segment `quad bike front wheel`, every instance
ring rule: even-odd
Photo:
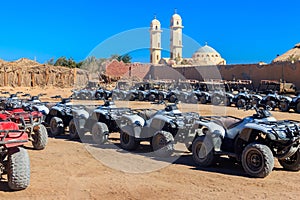
[[[207,100],[205,96],[201,96],[200,99],[200,103],[203,104],[207,104]]]
[[[56,136],[61,135],[64,131],[64,127],[63,120],[61,118],[57,117],[52,117],[50,121],[50,129],[51,135],[55,137]]]
[[[156,96],[154,94],[150,94],[149,99],[149,101],[154,102],[156,100]]]
[[[285,169],[291,171],[299,171],[300,169],[300,149],[298,149],[293,155],[289,157],[284,159],[280,159],[278,160],[281,166]]]
[[[171,103],[175,103],[177,99],[177,98],[174,94],[169,97],[169,102]]]
[[[130,130],[130,126],[125,126],[125,128],[124,126],[120,132],[120,144],[123,149],[128,150],[134,150],[138,148],[139,144],[139,142],[135,140],[134,135],[130,133],[129,128]]]
[[[189,103],[193,104],[197,104],[198,103],[198,99],[196,95],[195,96],[194,94],[190,96],[189,99]]]
[[[271,111],[275,109],[276,108],[276,104],[275,101],[271,100],[266,102],[267,109]]]
[[[145,99],[144,94],[143,93],[139,93],[138,96],[138,100],[140,101],[144,101]]]
[[[212,100],[212,104],[216,106],[221,104],[221,100],[222,101],[220,97],[218,96],[213,96],[211,102]]]
[[[240,108],[244,108],[246,104],[246,103],[245,99],[238,99],[237,104],[236,102],[236,107]]]
[[[106,141],[107,143],[109,131],[107,126],[106,124],[101,122],[98,122],[94,124],[91,131],[92,136],[95,143],[100,144],[100,145],[105,143]]]
[[[47,144],[48,140],[48,135],[46,127],[44,125],[40,124],[41,125],[35,126],[33,132],[34,132],[32,136],[33,139],[32,144],[35,150],[41,150],[45,148]]]
[[[71,140],[76,139],[80,138],[79,137],[79,136],[76,126],[75,121],[76,120],[72,119],[69,124],[69,136]]]
[[[197,165],[201,167],[206,167],[210,166],[214,164],[216,160],[216,156],[214,154],[214,150],[212,142],[208,137],[204,136],[200,136],[194,140],[192,144],[192,151],[193,159],[196,164]]]
[[[171,155],[174,151],[174,139],[173,135],[169,132],[165,131],[159,131],[153,136],[151,144],[154,152],[157,156],[162,157],[167,157]]]
[[[28,187],[30,182],[30,161],[29,156],[26,149],[19,147],[13,147],[8,150],[8,162],[7,166],[8,184],[9,188],[13,190],[22,190]]]
[[[102,96],[100,92],[97,92],[95,95],[96,100],[101,100],[102,98]]]
[[[252,143],[248,145],[247,145],[243,151],[242,156],[242,165],[244,169],[247,174],[253,177],[259,178],[263,178],[267,176],[273,170],[274,166],[274,158],[272,152],[268,146],[261,144],[256,143]]]

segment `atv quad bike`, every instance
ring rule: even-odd
[[[132,112],[130,108],[117,108],[113,101],[106,101],[103,105],[98,107],[94,110],[93,111],[90,116],[86,121],[83,131],[87,131],[91,133],[94,141],[98,144],[102,144],[106,142],[107,142],[109,134],[109,133],[121,131],[120,130],[121,119],[124,114],[127,114]]]
[[[76,129],[76,125],[75,123],[79,120],[74,120],[74,117],[77,117],[81,119],[86,119],[89,117],[89,113],[86,107],[82,105],[74,105],[69,98],[62,98],[61,102],[57,103],[57,104],[50,108],[49,114],[46,117],[45,122],[49,127],[50,125],[50,132],[52,136],[56,136],[60,135],[64,133],[66,128],[69,128],[69,135],[70,139],[78,139],[79,137],[78,132]],[[78,128],[81,125],[77,125]]]
[[[194,141],[192,146],[193,158],[196,164],[202,167],[207,167],[214,164],[219,156],[225,155],[235,159],[239,162],[241,162],[244,169],[247,174],[254,177],[264,178],[271,172],[274,166],[274,158],[277,158],[284,169],[294,171],[300,171],[300,152],[299,148],[300,144],[300,131],[299,122],[286,120],[282,121],[278,121],[272,116],[268,110],[255,108],[257,114],[241,119],[229,116],[223,116],[201,117],[199,124],[202,126],[200,136]]]
[[[29,156],[26,149],[22,147],[28,140],[28,136],[26,132],[22,130],[19,130],[18,124],[15,123],[8,120],[6,115],[0,114],[0,174],[1,179],[3,174],[7,174],[8,184],[9,188],[13,190],[21,190],[26,188],[29,186],[30,178],[30,163]]]
[[[16,106],[21,104],[15,104],[9,103],[13,107],[6,106],[6,110],[1,111],[1,113],[7,117],[10,121],[14,122],[18,125],[20,129],[24,129],[25,131],[28,135],[29,140],[32,142],[33,148],[37,150],[41,150],[45,148],[47,144],[48,140],[48,135],[47,130],[43,124],[42,125],[44,117],[42,113],[38,111],[28,110],[24,110],[23,108],[19,108]]]
[[[281,101],[280,99],[279,107],[280,111],[285,112],[287,112],[291,109],[295,110],[295,112],[300,113],[300,95],[297,96],[293,98],[292,98],[288,96],[282,96]]]
[[[155,154],[161,157],[165,157],[169,156],[173,153],[174,149],[174,143],[179,142],[184,143],[189,150],[189,148],[197,133],[198,126],[197,121],[199,118],[199,114],[193,112],[185,113],[180,112],[175,104],[169,104],[171,105],[166,105],[165,109],[161,110],[149,109],[140,109],[134,110],[133,114],[124,115],[121,121],[122,123],[120,134],[121,147],[126,150],[135,150],[139,145],[140,141],[149,141],[153,149]]]

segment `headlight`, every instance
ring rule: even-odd
[[[138,126],[142,126],[140,122],[140,120],[139,122],[138,120],[133,123]]]

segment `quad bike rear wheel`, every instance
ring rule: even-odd
[[[22,190],[28,187],[30,182],[30,161],[29,156],[26,149],[19,147],[13,147],[8,150],[8,163],[7,167],[8,185],[10,189],[15,190]]]
[[[64,130],[64,126],[63,121],[61,118],[57,117],[52,117],[50,121],[50,129],[51,135],[55,137],[56,136],[63,134]]]
[[[273,170],[274,166],[274,158],[272,152],[268,146],[262,144],[254,143],[249,143],[251,144],[247,145],[243,151],[242,156],[242,165],[244,169],[247,174],[253,177],[259,178],[263,178],[267,176]]]
[[[32,136],[33,139],[32,144],[35,150],[41,150],[45,148],[47,144],[48,140],[48,135],[46,127],[43,125],[41,124],[35,127],[34,128],[34,132]]]
[[[207,167],[212,165],[215,164],[216,160],[216,156],[214,154],[214,150],[212,142],[208,137],[204,136],[200,136],[194,140],[192,145],[192,149],[193,159],[196,164],[197,165],[201,167]]]
[[[158,99],[159,101],[163,101],[164,99],[164,95],[160,93],[159,95],[158,93]]]
[[[299,171],[300,169],[300,149],[298,149],[293,155],[285,159],[280,159],[278,160],[281,166],[285,169],[291,171]]]
[[[165,131],[159,131],[153,136],[151,144],[154,152],[157,156],[162,157],[167,157],[171,155],[174,151],[174,139],[173,135],[169,132]]]
[[[279,105],[279,108],[281,112],[288,112],[290,108],[289,107],[289,103],[286,101],[281,101]]]
[[[295,111],[298,113],[300,113],[300,103],[299,101],[296,105],[296,107]]]
[[[260,102],[259,100],[255,98],[256,99],[252,99],[251,104],[251,106],[256,107],[258,107]]]
[[[100,145],[105,143],[106,141],[107,143],[109,131],[107,126],[106,124],[101,122],[98,122],[94,124],[92,128],[91,132],[94,142]]]
[[[230,97],[225,97],[224,101],[224,105],[227,106],[231,106],[231,104],[232,102]]]

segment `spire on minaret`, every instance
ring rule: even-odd
[[[177,14],[177,8],[174,9],[174,14]]]

